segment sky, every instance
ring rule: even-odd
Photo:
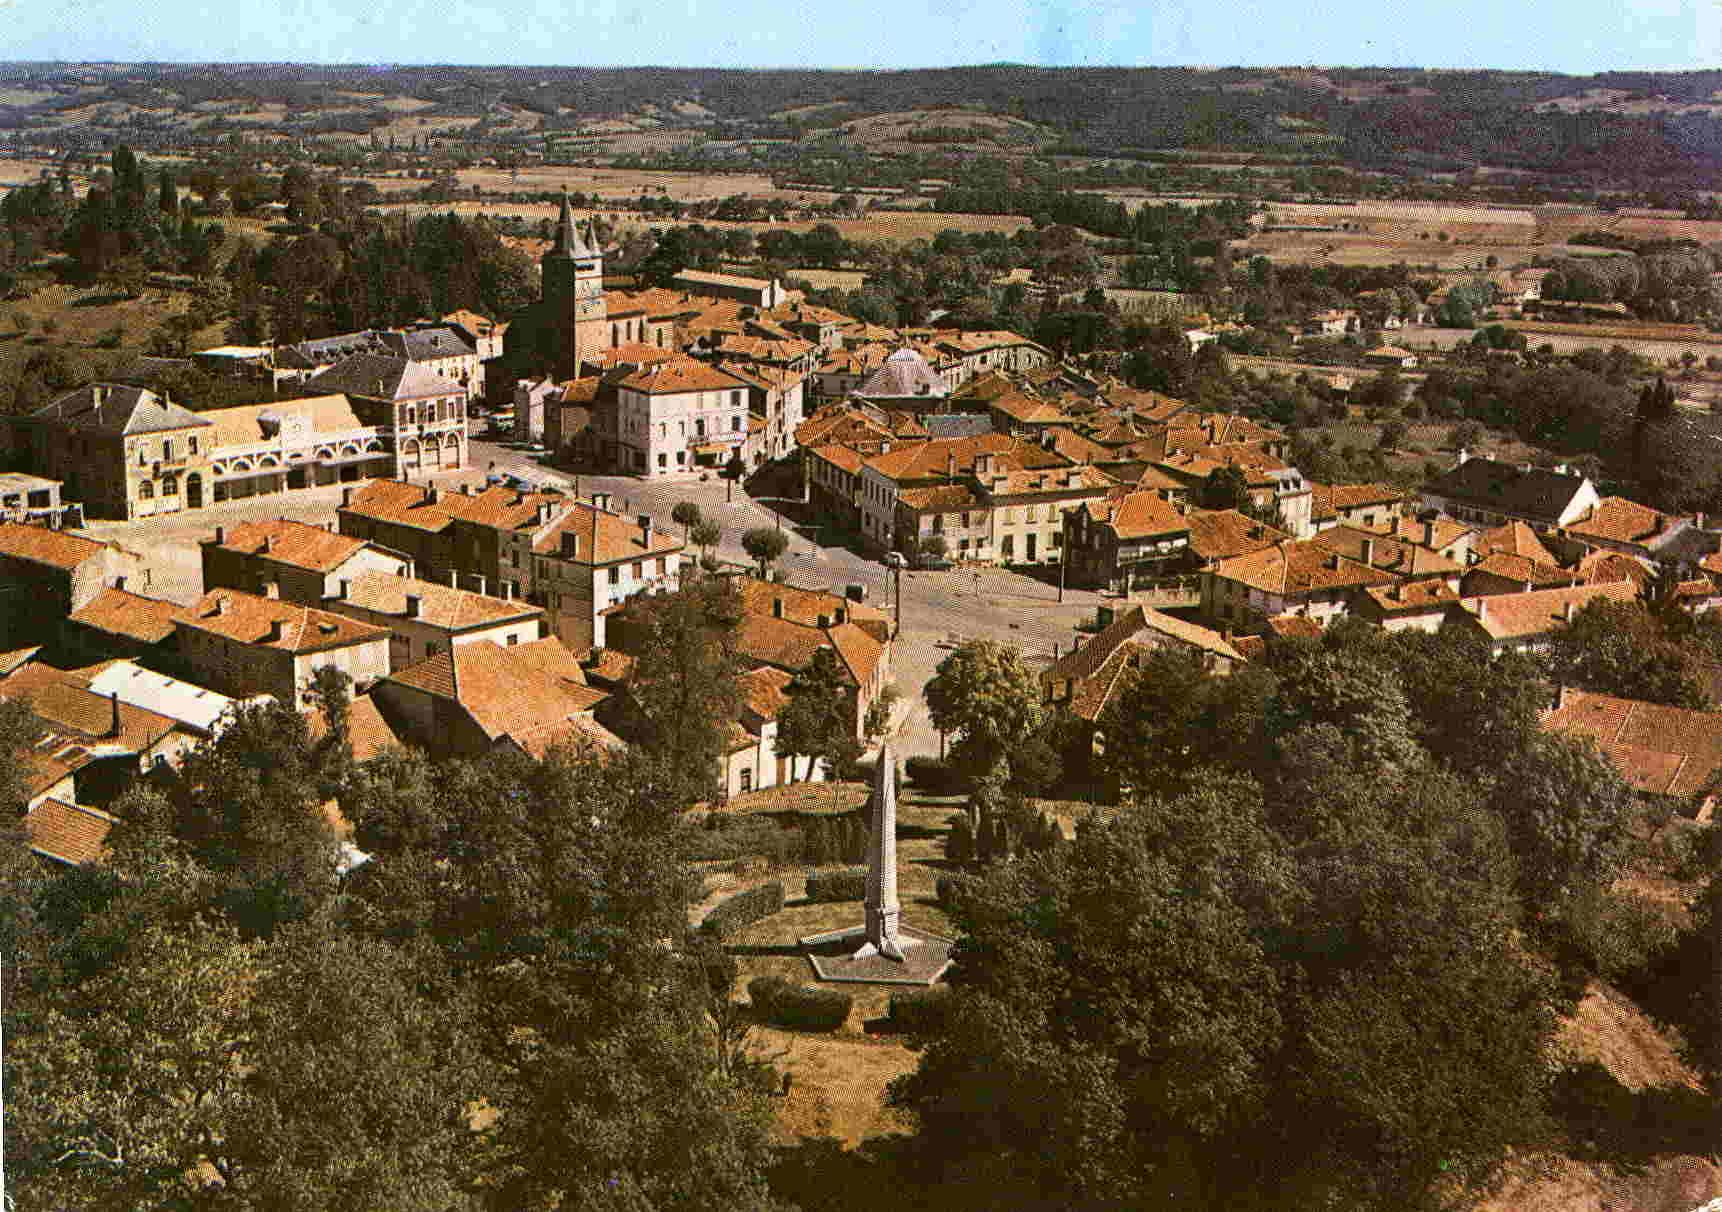
[[[1722,0],[1330,0],[1314,9],[1307,0],[1266,4],[1222,0],[1128,3],[1111,0],[843,0],[789,5],[768,0],[422,0],[152,0],[0,0],[0,60],[512,64],[879,68],[1010,62],[1049,65],[1343,65],[1517,68],[1586,74],[1601,70],[1722,68]]]

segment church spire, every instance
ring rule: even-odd
[[[582,236],[580,230],[573,217],[567,189],[565,185],[562,190],[559,216],[553,246],[546,255],[567,258],[585,258],[595,256],[594,252]]]

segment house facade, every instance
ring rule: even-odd
[[[266,694],[297,708],[309,701],[305,692],[315,671],[328,666],[347,674],[361,691],[389,673],[389,630],[315,608],[229,589],[212,589],[176,620],[179,656],[194,679],[236,699]]]

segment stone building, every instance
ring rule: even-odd
[[[353,580],[370,571],[395,576],[411,576],[414,568],[410,557],[312,524],[285,519],[216,527],[212,538],[199,541],[204,589],[225,587],[263,595],[273,584],[280,599],[305,605],[320,605],[324,600],[336,596],[341,580]]]
[[[544,609],[519,600],[509,600],[372,569],[339,579],[334,596],[321,603],[328,611],[389,629],[390,670],[397,671],[463,644],[488,640],[506,648],[541,639],[546,626]]]
[[[52,644],[60,635],[62,621],[91,602],[106,588],[141,588],[147,580],[147,568],[142,557],[119,546],[37,526],[0,521],[0,652],[37,644]]]
[[[360,692],[389,673],[389,630],[316,608],[222,588],[208,591],[177,620],[179,657],[196,681],[236,698],[267,694],[282,703],[300,707],[308,701],[304,693],[315,671],[330,666],[349,675]]]

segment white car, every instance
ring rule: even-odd
[[[904,556],[901,552],[893,551],[885,553],[884,562],[889,566],[901,569],[906,565],[906,560]]]

